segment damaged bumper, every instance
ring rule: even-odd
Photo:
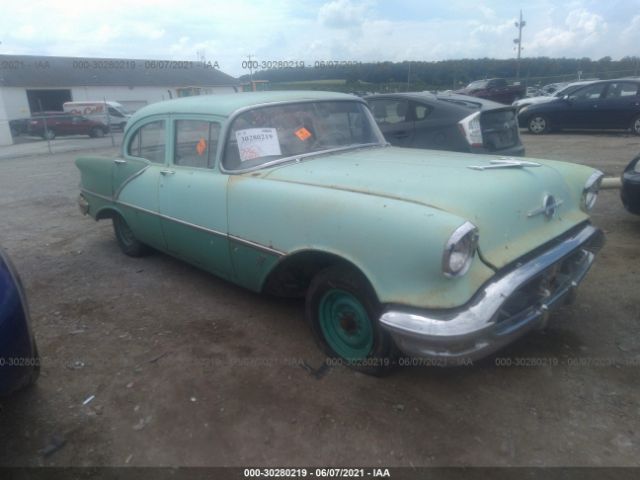
[[[390,306],[380,318],[381,326],[388,331],[401,351],[410,356],[456,360],[481,358],[494,352],[532,330],[545,327],[551,310],[572,300],[577,286],[582,281],[592,264],[596,253],[605,242],[602,231],[590,225],[586,225],[560,242],[509,270],[496,276],[482,287],[468,304],[458,309],[429,311]]]

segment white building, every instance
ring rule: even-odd
[[[130,111],[134,111],[143,106],[155,102],[183,96],[235,92],[240,91],[239,81],[220,71],[209,63],[194,61],[170,61],[88,58],[11,55],[0,55],[0,145],[13,144],[11,126],[18,124],[12,121],[26,118],[41,111],[62,110],[62,104],[67,101],[91,101],[98,100],[117,101]]]

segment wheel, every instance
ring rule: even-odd
[[[371,375],[380,375],[389,370],[393,362],[393,344],[389,334],[381,329],[378,320],[382,309],[372,288],[364,276],[352,268],[344,266],[332,266],[318,273],[312,281],[307,293],[306,302],[306,317],[318,344],[329,357],[339,359],[352,368]]]
[[[113,222],[114,232],[119,246],[122,252],[127,255],[133,257],[139,257],[148,253],[148,247],[144,244],[136,239],[134,234],[122,216],[118,215],[115,215],[112,220]]]
[[[99,127],[94,127],[90,132],[90,137],[96,138],[100,138],[104,137],[105,133],[103,129]]]
[[[53,139],[57,136],[56,135],[54,131],[50,129],[47,129],[42,135],[44,139],[52,140]]]
[[[635,117],[631,124],[631,129],[632,133],[637,134],[635,135],[640,135],[640,115],[639,115]]]
[[[549,132],[550,128],[549,122],[545,116],[541,115],[533,115],[528,121],[528,129],[531,133],[536,134],[541,134]]]

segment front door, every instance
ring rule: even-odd
[[[171,151],[169,164],[160,171],[158,194],[162,228],[168,251],[198,266],[224,278],[230,278],[232,270],[227,234],[226,193],[228,176],[220,172],[216,167],[216,153],[220,131],[220,123],[214,120],[175,116],[172,120]]]
[[[602,83],[598,83],[584,87],[572,93],[566,101],[568,105],[561,115],[565,118],[561,118],[559,127],[576,128],[603,128],[604,124],[600,112],[601,103],[602,103],[601,97],[606,84]]]

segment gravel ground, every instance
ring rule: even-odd
[[[616,189],[602,192],[593,221],[608,233],[608,242],[580,290],[577,303],[554,314],[547,331],[533,333],[495,356],[464,368],[402,368],[385,378],[371,378],[342,367],[316,371],[324,363],[303,320],[303,303],[252,294],[160,253],[136,260],[120,254],[109,224],[80,216],[76,206],[79,176],[72,162],[78,153],[60,153],[55,155],[0,159],[0,242],[13,258],[26,286],[43,363],[42,375],[35,387],[0,403],[0,465],[110,466],[115,465],[188,465],[192,466],[301,465],[441,466],[448,465],[578,465],[583,466],[640,465],[640,394],[640,351],[638,287],[640,278],[640,219],[623,211]],[[626,163],[640,150],[640,137],[618,134],[556,134],[539,137],[523,134],[528,156],[572,161],[598,167],[610,176],[619,176]],[[506,357],[514,363],[522,358],[539,366],[500,367]],[[57,443],[61,448],[45,457],[40,450]]]

